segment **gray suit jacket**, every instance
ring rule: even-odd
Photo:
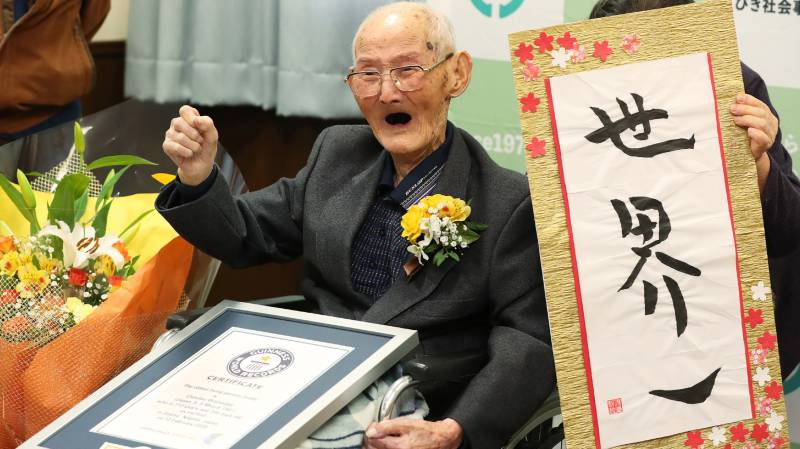
[[[479,449],[498,449],[525,421],[554,388],[555,377],[537,243],[527,182],[523,176],[497,166],[470,135],[456,127],[449,157],[434,193],[442,193],[471,201],[471,221],[488,224],[480,239],[465,250],[460,263],[449,259],[439,267],[427,263],[412,279],[398,278],[387,292],[375,302],[351,288],[350,261],[352,242],[374,198],[381,171],[383,149],[367,126],[334,126],[323,131],[317,139],[306,166],[292,179],[282,179],[267,188],[233,198],[219,175],[206,195],[192,202],[182,203],[174,185],[166,187],[156,201],[157,208],[178,232],[203,251],[237,268],[272,261],[285,261],[304,255],[305,275],[301,292],[324,314],[414,329],[420,332],[421,344],[417,354],[432,355],[485,350],[489,363],[453,399],[444,404],[430,404],[461,424],[472,447]]]

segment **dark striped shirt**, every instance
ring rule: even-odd
[[[410,243],[402,237],[401,219],[409,207],[415,204],[422,198],[431,194],[435,188],[449,153],[453,136],[453,125],[448,122],[445,142],[415,168],[395,187],[393,182],[395,171],[391,158],[388,153],[384,153],[384,166],[380,181],[374,193],[374,200],[356,235],[352,248],[351,261],[351,284],[355,290],[368,296],[375,300],[384,294],[391,286],[398,276],[404,275],[403,266],[411,254],[406,250]]]

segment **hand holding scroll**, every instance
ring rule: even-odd
[[[759,189],[762,193],[770,170],[770,161],[766,153],[774,145],[779,125],[778,119],[771,111],[767,105],[758,99],[748,94],[738,93],[735,104],[731,106],[731,111],[734,117],[734,121],[738,126],[746,128],[750,141],[750,149],[756,163]]]

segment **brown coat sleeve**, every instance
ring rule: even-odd
[[[110,9],[110,0],[83,0],[81,8],[81,18],[83,30],[88,42],[97,32],[107,16]]]

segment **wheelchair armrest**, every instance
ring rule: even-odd
[[[435,390],[437,385],[439,386],[453,382],[459,382],[472,377],[485,366],[488,356],[484,351],[474,351],[443,355],[422,355],[400,362],[404,374],[392,384],[381,400],[376,416],[376,422],[396,417],[396,405],[400,398],[409,388],[426,386]]]
[[[304,310],[307,305],[303,296],[297,295],[286,296],[258,299],[247,303],[262,305],[272,306],[296,310]],[[168,317],[166,327],[169,330],[174,329],[179,330],[184,328],[208,311],[211,307],[206,307],[177,312]]]
[[[430,356],[419,356],[415,358],[404,361],[401,365],[404,373],[410,375],[416,381],[420,382],[443,381],[452,381],[467,377],[472,377],[486,365],[489,356],[481,350],[480,352],[475,352]]]

